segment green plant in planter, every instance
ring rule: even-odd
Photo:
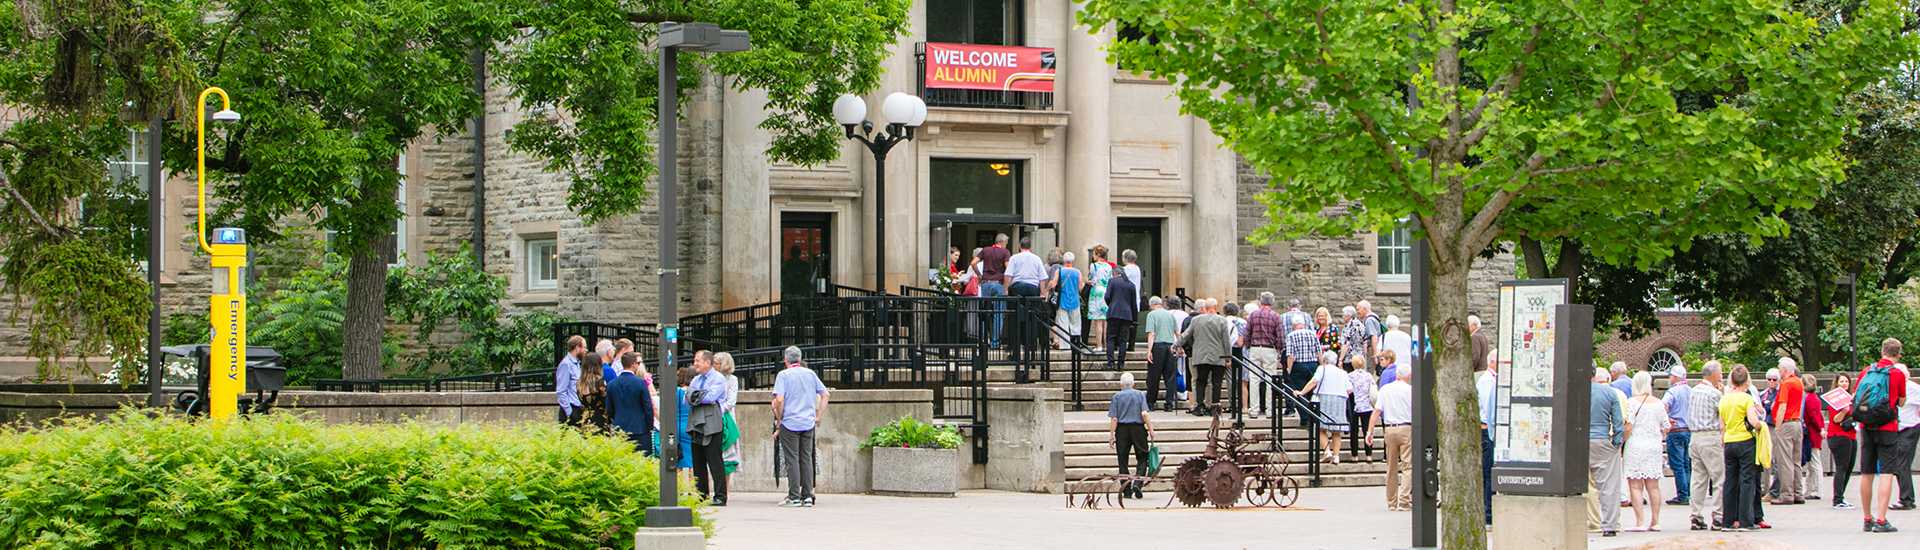
[[[924,422],[909,416],[904,416],[899,419],[875,428],[861,445],[863,449],[882,447],[920,448],[929,449],[953,449],[959,447],[964,440],[956,428]]]

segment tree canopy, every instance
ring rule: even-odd
[[[1899,32],[1909,14],[1898,0],[1867,0],[1824,11],[1798,10],[1783,3],[1711,0],[1657,5],[1619,2],[1402,0],[1189,2],[1181,0],[1088,0],[1082,19],[1097,28],[1112,24],[1139,31],[1109,49],[1117,62],[1174,83],[1185,110],[1203,119],[1251,164],[1273,176],[1271,190],[1260,196],[1273,222],[1255,231],[1254,240],[1384,229],[1405,218],[1431,246],[1430,334],[1434,335],[1442,493],[1456,495],[1480,494],[1477,413],[1465,336],[1467,274],[1476,256],[1494,243],[1522,238],[1576,237],[1591,256],[1620,265],[1651,266],[1703,234],[1780,236],[1787,228],[1780,212],[1808,206],[1844,173],[1839,146],[1850,122],[1844,99],[1914,53],[1914,42]],[[1444,500],[1442,546],[1471,548],[1485,546],[1480,499]]]
[[[56,155],[25,155],[23,146],[0,152],[0,163],[28,200],[8,202],[8,210],[30,205],[49,222],[29,225],[27,215],[6,217],[4,281],[15,294],[47,311],[39,319],[81,320],[73,336],[138,341],[137,314],[119,322],[97,318],[89,309],[106,302],[143,304],[143,288],[124,261],[94,278],[106,296],[60,296],[31,282],[57,268],[21,262],[82,241],[65,234],[62,204],[104,185],[100,168],[146,113],[193,113],[192,94],[206,84],[225,87],[245,118],[236,126],[209,138],[209,167],[222,210],[216,219],[247,228],[256,241],[271,237],[284,217],[303,214],[332,232],[349,260],[348,375],[378,376],[378,324],[384,321],[384,246],[396,220],[397,159],[409,144],[435,130],[453,135],[483,111],[470,56],[481,51],[489,63],[486,77],[531,114],[508,131],[508,145],[570,179],[567,203],[590,222],[637,211],[653,177],[656,81],[650,44],[660,22],[700,20],[752,33],[754,50],[721,56],[685,56],[681,87],[696,86],[704,71],[732,86],[766,91],[768,116],[759,125],[773,133],[769,158],[800,163],[819,162],[837,154],[838,137],[829,111],[838,94],[867,92],[877,84],[881,62],[906,23],[907,0],[700,0],[666,3],[631,0],[133,0],[24,0],[0,9],[0,102],[27,107],[3,135],[8,141],[61,151]],[[192,169],[192,124],[172,124],[166,137],[167,165],[176,172]],[[140,117],[119,116],[129,105]],[[63,333],[48,339],[64,347]]]

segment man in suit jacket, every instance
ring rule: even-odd
[[[1108,305],[1106,355],[1106,367],[1112,370],[1122,370],[1128,344],[1132,341],[1133,326],[1138,316],[1138,292],[1132,281],[1123,276],[1117,276],[1109,279],[1106,297]]]
[[[655,454],[652,448],[652,432],[654,424],[654,406],[649,388],[638,374],[639,364],[637,353],[629,352],[622,355],[621,362],[623,369],[617,377],[607,383],[608,389],[607,408],[614,427],[625,434],[640,452],[651,456]]]
[[[1197,301],[1198,314],[1190,319],[1190,327],[1179,337],[1179,345],[1192,347],[1188,360],[1198,375],[1198,383],[1195,387],[1195,400],[1198,404],[1191,414],[1198,416],[1211,415],[1218,409],[1221,390],[1224,383],[1232,347],[1232,337],[1235,333],[1229,320],[1218,314],[1218,300],[1209,298]]]

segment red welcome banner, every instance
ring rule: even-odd
[[[1056,62],[1054,50],[1050,48],[948,43],[925,43],[925,87],[931,89],[961,89],[1010,91],[1053,92]]]

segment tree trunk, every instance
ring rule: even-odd
[[[344,348],[342,357],[343,379],[377,379],[385,377],[383,348],[386,314],[384,302],[388,262],[392,247],[390,239],[380,238],[356,248],[348,262],[347,301],[343,331]]]
[[[1828,361],[1827,346],[1821,341],[1819,334],[1823,326],[1824,305],[1819,298],[1819,290],[1810,288],[1803,291],[1796,305],[1801,353],[1801,371],[1817,370]]]
[[[1472,258],[1440,259],[1448,247],[1434,247],[1435,260],[1429,263],[1431,267],[1427,326],[1432,335],[1435,384],[1435,410],[1437,414],[1440,494],[1445,496],[1440,504],[1442,546],[1449,548],[1485,548],[1483,486],[1480,457],[1482,439],[1471,354],[1471,345],[1466,322],[1468,314],[1468,276]]]

